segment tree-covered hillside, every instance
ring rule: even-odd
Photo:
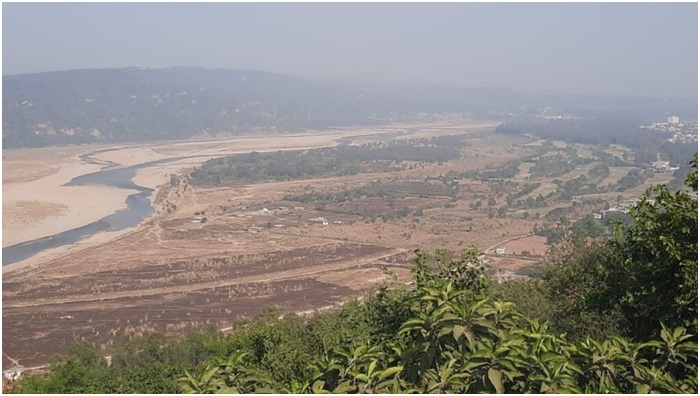
[[[333,124],[365,124],[371,122],[367,108],[356,91],[330,83],[321,83],[280,75],[256,71],[210,70],[194,68],[175,68],[158,70],[127,68],[121,69],[80,70],[11,76],[3,76],[3,142],[5,146],[35,146],[102,141],[136,141],[186,138],[207,133],[213,135],[222,133],[235,134],[277,129],[293,131]]]
[[[538,114],[545,107],[557,107],[557,111],[578,114],[612,113],[622,117],[660,117],[672,110],[684,117],[698,106],[687,101],[640,98],[618,98],[584,95],[544,94],[504,89],[470,89],[440,86],[332,83],[315,81],[259,71],[243,70],[216,70],[180,67],[165,69],[132,68],[79,70],[3,76],[3,146],[10,147],[102,142],[122,142],[179,139],[201,136],[249,134],[258,132],[299,131],[345,125],[364,125],[390,121],[395,114],[442,113],[470,114],[476,117],[494,119],[516,114]]]

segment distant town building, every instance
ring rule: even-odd
[[[655,168],[655,169],[664,170],[669,167],[670,164],[669,161],[656,161],[651,163],[651,166]]]
[[[673,143],[677,142],[686,143],[698,142],[698,122],[690,121],[681,122],[679,116],[668,116],[665,122],[654,122],[648,125],[640,125],[641,128],[660,132],[661,133],[673,135],[665,140]]]
[[[604,216],[608,213],[612,213],[616,212],[628,214],[629,213],[629,209],[625,208],[619,208],[615,207],[603,211],[603,216]]]
[[[593,213],[593,219],[602,219],[603,217],[604,216],[600,213]]]
[[[496,249],[496,254],[500,255],[504,255],[506,254],[506,250],[505,247],[501,247]]]
[[[630,199],[626,199],[621,202],[620,206],[625,207],[627,207],[638,204],[641,200],[640,198],[632,198]]]

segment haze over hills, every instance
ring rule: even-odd
[[[2,5],[3,103],[2,393],[36,394],[379,393],[653,393],[698,394],[698,5],[690,3],[409,3],[11,3]]]
[[[596,95],[545,94],[504,89],[470,89],[428,85],[344,84],[317,81],[253,70],[231,70],[178,67],[165,69],[149,69],[133,68],[76,70],[3,76],[3,146],[8,147],[32,147],[63,144],[165,140],[209,136],[223,136],[264,132],[292,132],[346,125],[368,125],[388,122],[390,113],[458,113],[479,118],[501,119],[519,115],[538,115],[546,106],[555,112],[587,117],[610,117],[646,120],[662,118],[671,113],[687,118],[696,118],[697,100],[610,97]]]

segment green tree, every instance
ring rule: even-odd
[[[638,205],[630,210],[630,215],[634,222],[629,228],[618,228],[619,238],[610,242],[609,248],[617,253],[609,264],[614,281],[619,281],[623,294],[619,296],[620,305],[629,321],[631,333],[638,339],[644,339],[659,333],[662,323],[668,326],[688,326],[697,329],[698,255],[698,201],[685,191],[672,192],[666,187],[657,185],[647,191]],[[686,177],[685,186],[697,193],[697,152],[691,164],[696,169]]]
[[[596,238],[601,236],[605,233],[605,229],[599,222],[594,219],[592,215],[588,215],[585,217],[575,222],[571,225],[570,230],[574,238],[580,239],[588,237]]]
[[[483,283],[463,283],[464,288],[456,288],[453,279],[438,278],[442,265],[437,263],[437,272],[425,265],[424,255],[414,267],[416,289],[406,292],[410,297],[406,302],[414,314],[405,320],[393,337],[376,343],[362,342],[325,353],[308,364],[310,370],[281,385],[272,384],[249,363],[238,361],[237,353],[227,360],[239,362],[203,370],[199,376],[186,375],[183,379],[183,390],[202,392],[257,392],[342,393],[579,393],[587,392],[606,393],[694,393],[697,389],[697,344],[684,328],[662,329],[659,340],[636,344],[619,337],[610,337],[601,343],[587,337],[582,343],[570,343],[565,337],[553,334],[546,324],[526,318],[512,303],[495,301],[484,295]],[[471,256],[466,256],[473,274],[480,274],[477,261]],[[456,261],[442,262],[447,266],[464,264],[465,257]],[[233,378],[243,378],[238,382],[231,380],[230,372],[234,373]]]
[[[590,247],[580,246],[572,248],[569,255],[558,259],[556,264],[551,266],[544,278],[551,290],[551,298],[561,301],[567,308],[561,310],[562,314],[570,318],[571,324],[586,322],[576,319],[580,316],[595,318],[618,317],[612,321],[621,332],[638,340],[645,341],[659,335],[663,325],[689,327],[697,335],[697,238],[698,214],[697,199],[682,191],[672,192],[664,186],[654,186],[645,193],[640,203],[630,211],[631,223],[628,227],[618,225],[614,239]],[[697,154],[692,163],[696,170],[687,176],[686,185],[691,191],[697,191]]]

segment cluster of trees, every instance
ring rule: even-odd
[[[265,180],[287,180],[317,177],[353,175],[362,172],[374,172],[391,170],[393,165],[403,161],[424,162],[443,162],[459,158],[460,154],[458,148],[423,145],[416,145],[404,142],[393,142],[386,144],[380,143],[357,146],[345,146],[334,148],[323,148],[308,150],[282,151],[267,153],[252,152],[213,159],[192,171],[190,175],[193,184],[204,185],[220,185]]]
[[[517,194],[519,186],[519,183],[509,180],[488,180],[484,182],[490,187],[491,191],[491,196],[500,197],[506,194]]]
[[[414,217],[418,217],[422,216],[422,210],[413,210],[405,206],[402,206],[388,213],[384,213],[380,216],[385,223],[391,220],[396,219],[404,218],[412,214]]]
[[[622,192],[629,189],[636,187],[643,184],[647,178],[653,176],[653,170],[649,169],[641,170],[643,169],[636,168],[630,170],[627,175],[623,176],[617,183],[617,191]]]
[[[562,202],[571,201],[574,197],[605,192],[613,190],[621,192],[643,184],[654,173],[647,162],[638,161],[656,160],[657,151],[647,149],[636,149],[634,161],[625,151],[622,159],[600,148],[592,150],[592,157],[582,157],[577,155],[574,148],[569,148],[558,154],[546,155],[547,150],[543,149],[536,155],[530,155],[521,161],[533,163],[529,170],[532,178],[542,177],[549,178],[564,175],[583,165],[589,164],[594,161],[599,162],[588,173],[567,181],[554,179],[557,189],[544,197],[530,198],[521,201],[517,198],[527,195],[539,187],[541,183],[528,183],[521,187],[516,183],[506,179],[513,178],[519,173],[520,161],[514,160],[497,169],[487,169],[483,171],[459,172],[452,172],[447,175],[456,178],[466,178],[487,179],[492,189],[497,196],[507,193],[507,207],[514,209],[529,209],[547,207],[547,199]],[[624,176],[614,185],[600,186],[600,182],[609,176],[611,166],[617,167],[628,166],[638,166]],[[679,177],[687,175],[689,171],[689,165],[677,171],[669,187],[673,189],[681,188],[678,184]],[[684,152],[680,145],[674,145],[678,152]]]
[[[604,163],[598,163],[598,164],[594,166],[590,171],[589,169],[588,176],[589,176],[594,179],[598,179],[601,180],[607,178],[610,174],[610,170],[608,164]],[[612,158],[618,158],[616,157],[612,156],[614,157]]]
[[[171,340],[160,334],[155,333],[145,337],[137,337],[119,342],[120,346],[112,353],[110,366],[106,359],[98,353],[92,345],[85,342],[72,345],[68,355],[55,359],[51,366],[51,373],[45,377],[24,373],[18,387],[8,393],[68,394],[73,393],[180,393],[180,388],[176,380],[181,373],[199,366],[221,351],[220,333],[212,331],[206,333],[190,333],[184,340]]]
[[[568,217],[575,209],[572,207],[559,207],[553,209],[544,215],[546,219],[552,222],[559,222],[568,223]]]
[[[561,224],[551,223],[540,225],[536,224],[533,228],[533,233],[538,236],[542,236],[547,238],[546,242],[550,245],[556,245],[564,238],[565,234],[565,227]]]
[[[633,148],[646,148],[659,146],[664,139],[656,132],[646,129],[639,128],[638,122],[632,122],[616,119],[594,119],[578,118],[580,119],[528,120],[521,120],[517,122],[510,122],[500,125],[495,132],[501,134],[522,135],[527,134],[536,136],[549,140],[561,140],[566,142],[597,145],[606,145],[615,144]]]
[[[627,161],[628,159],[626,153],[624,154],[622,159],[605,151],[605,150],[601,148],[597,148],[592,151],[592,155],[598,158],[597,159],[596,162],[605,164],[609,167],[618,167],[627,166],[631,165]]]
[[[573,237],[577,239],[592,238],[597,238],[604,235],[610,230],[605,227],[602,222],[593,218],[593,215],[588,215],[583,218],[576,221],[571,224],[570,231]]]
[[[687,193],[657,186],[646,193],[654,202],[643,201],[629,213],[633,221],[628,228],[619,227],[614,238],[588,245],[566,236],[553,261],[546,266],[540,279],[492,284],[473,249],[458,257],[442,250],[431,256],[418,251],[412,266],[413,282],[411,288],[395,281],[397,277],[370,293],[364,303],[350,302],[338,309],[305,318],[289,315],[280,320],[278,312],[266,312],[248,323],[238,323],[230,334],[211,333],[194,335],[183,341],[167,341],[157,337],[130,341],[109,367],[88,347],[75,348],[69,356],[54,363],[48,378],[24,377],[17,391],[26,393],[139,392],[147,393],[179,390],[186,393],[557,393],[698,393],[697,233],[698,202]],[[697,171],[686,177],[686,186],[697,192]]]
[[[638,127],[642,121],[634,122],[610,118],[580,118],[568,120],[539,120],[531,119],[505,123],[496,128],[495,133],[515,135],[533,135],[549,140],[561,140],[566,142],[599,145],[622,145],[634,150],[634,158],[625,160],[604,152],[602,149],[594,150],[593,154],[610,166],[645,166],[660,158],[669,161],[672,165],[682,167],[676,172],[673,182],[669,184],[672,189],[682,188],[685,177],[691,170],[687,160],[697,151],[697,143],[667,142],[667,136],[651,130]]]
[[[487,182],[492,192],[491,196],[488,200],[488,207],[493,207],[497,204],[495,197],[500,197],[506,194],[506,205],[503,210],[503,217],[509,208],[512,210],[519,209],[531,209],[547,207],[546,197],[539,194],[535,197],[528,196],[542,185],[540,182],[528,183],[520,183],[508,180],[491,180]],[[493,214],[497,213],[492,210],[489,211]],[[521,198],[527,196],[526,200]]]
[[[632,218],[629,214],[622,212],[607,212],[603,219],[594,219],[592,213],[572,223],[568,229],[568,231],[574,239],[596,238],[603,236],[608,236],[613,235],[615,229],[619,224],[626,228],[632,224]],[[559,241],[564,235],[563,231],[558,232],[554,231],[550,231],[550,235],[556,235],[552,238],[553,244]],[[539,231],[542,233],[547,233],[547,231]]]
[[[358,199],[365,197],[377,197],[389,200],[401,199],[409,197],[419,197],[423,198],[432,197],[455,197],[459,191],[459,185],[448,178],[439,182],[432,182],[410,181],[386,182],[377,181],[364,186],[352,189],[347,189],[333,193],[329,192],[324,192],[312,191],[301,194],[285,194],[284,199],[288,201],[294,201],[304,203],[341,203]]]
[[[463,179],[467,178],[476,179],[510,179],[515,177],[519,173],[521,161],[519,160],[514,160],[492,170],[490,166],[487,166],[485,170],[481,171],[477,171],[461,172],[451,171],[446,174],[446,177],[450,177],[456,179]]]
[[[508,212],[508,207],[506,206],[501,206],[495,211],[491,208],[488,209],[487,214],[489,218],[492,218],[496,216],[499,218],[504,218],[507,216]]]
[[[589,163],[594,160],[591,158],[585,158],[574,155],[573,157],[559,154],[553,155],[541,156],[530,169],[531,177],[557,177],[569,173],[578,167]]]
[[[537,182],[533,183],[526,183],[516,195],[516,199],[517,198],[528,195],[541,186],[541,183]]]
[[[317,210],[361,216],[374,221],[380,217],[384,222],[394,219],[404,218],[410,215],[417,217],[423,216],[423,209],[437,207],[438,203],[431,202],[418,208],[411,208],[404,206],[396,207],[404,198],[413,197],[427,198],[432,197],[449,197],[451,201],[444,204],[445,208],[454,206],[454,202],[459,192],[459,186],[454,180],[446,178],[426,178],[426,181],[401,181],[397,180],[385,182],[378,180],[361,187],[333,192],[325,192],[313,191],[312,188],[305,189],[310,191],[299,194],[284,194],[284,200],[305,203],[316,203]],[[370,206],[351,202],[362,199],[372,197],[382,198],[391,209],[377,210],[377,206]]]
[[[697,144],[689,143],[673,143],[665,142],[661,150],[672,165],[679,166],[678,170],[674,172],[674,179],[666,185],[670,188],[668,189],[675,190],[686,187],[684,181],[687,175],[692,172],[692,165],[684,159],[691,157],[697,148]]]
[[[519,199],[512,195],[507,196],[506,201],[508,207],[512,209],[530,209],[543,208],[548,206],[545,197],[540,194],[535,198],[530,196],[525,199]]]
[[[639,149],[634,151],[634,162],[639,165],[645,165],[647,166],[654,162],[658,160],[658,151],[651,149]]]
[[[554,180],[554,182],[557,186],[557,190],[551,196],[557,196],[558,201],[568,201],[572,200],[574,196],[579,195],[595,194],[596,193],[601,192],[602,188],[595,183],[590,182],[590,181],[586,175],[581,175],[576,178],[566,181],[562,181],[558,179]]]

